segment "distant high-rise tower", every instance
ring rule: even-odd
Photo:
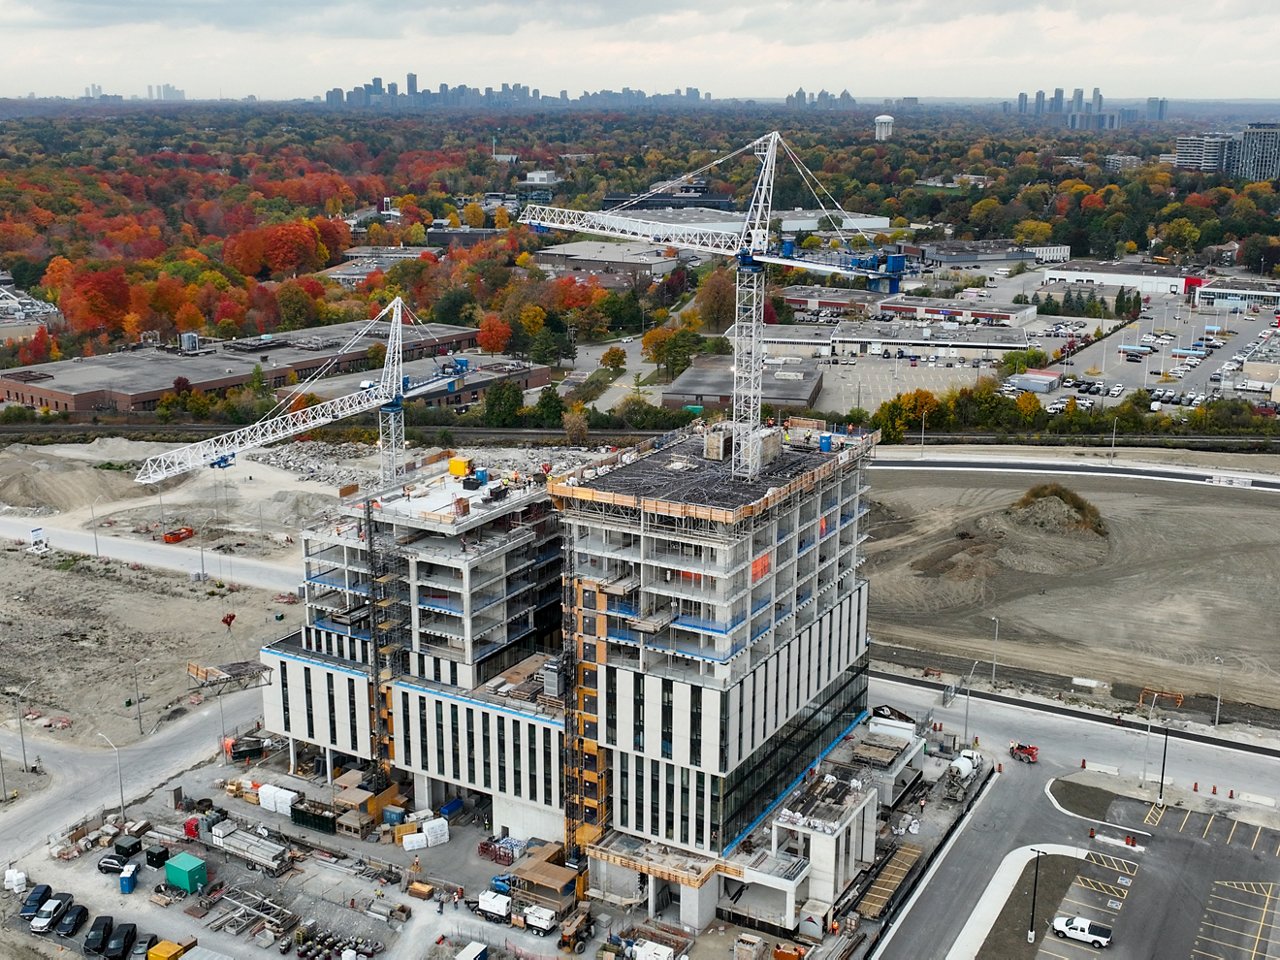
[[[1162,121],[1166,119],[1168,99],[1152,97],[1147,99],[1146,110],[1146,121]]]
[[[1049,112],[1055,114],[1062,114],[1064,106],[1064,88],[1056,88],[1049,106]]]
[[[1034,111],[1034,115],[1038,117],[1042,116],[1045,112],[1046,97],[1044,90],[1037,90],[1035,96]]]
[[[1256,182],[1273,180],[1280,176],[1280,123],[1250,123],[1240,136],[1234,166],[1229,171],[1239,178]]]
[[[1071,104],[1071,113],[1080,113],[1084,112],[1084,92],[1083,88],[1074,88]]]
[[[1028,111],[1028,96],[1026,92],[1019,92],[1017,100],[1017,113],[1025,115]]]
[[[1092,113],[1096,116],[1102,113],[1103,107],[1103,98],[1099,87],[1093,88],[1091,106],[1092,104]]]
[[[372,77],[372,93],[376,95],[382,95],[384,92],[383,81],[381,77]]]
[[[411,72],[407,74],[406,81],[407,92],[409,96],[416,96],[418,92],[418,79],[416,73]]]
[[[891,115],[886,114],[882,114],[875,117],[875,141],[887,141],[892,135],[893,131],[894,119]]]

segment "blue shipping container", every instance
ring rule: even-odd
[[[441,817],[449,818],[461,813],[463,808],[463,800],[460,798],[455,798],[446,803],[441,807],[439,812]]]

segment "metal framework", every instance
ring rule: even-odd
[[[137,483],[152,484],[206,466],[229,467],[238,453],[258,448],[345,418],[378,409],[381,452],[381,478],[384,484],[393,483],[403,475],[404,426],[403,401],[426,392],[452,376],[438,376],[419,381],[406,380],[403,370],[403,327],[405,314],[416,319],[398,297],[352,337],[352,344],[385,318],[389,322],[386,356],[379,380],[373,388],[267,418],[257,423],[220,436],[186,445],[147,459],[134,479]],[[327,365],[312,378],[294,390],[286,402],[292,402],[305,393],[305,388],[329,370]]]

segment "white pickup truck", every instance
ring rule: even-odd
[[[1111,928],[1082,917],[1056,917],[1052,923],[1053,932],[1060,938],[1069,938],[1085,942],[1096,948],[1103,948],[1110,945],[1112,938],[1112,932]]]

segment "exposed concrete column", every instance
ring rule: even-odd
[[[647,891],[648,897],[647,910],[647,914],[650,919],[654,918],[657,914],[657,890],[660,883],[656,878],[650,876]]]
[[[325,746],[326,773],[326,783],[333,784],[333,752],[331,747]]]
[[[290,775],[296,775],[297,769],[297,758],[296,739],[288,736],[289,754],[289,771]]]
[[[689,886],[680,886],[680,920],[683,925],[700,932],[713,923],[719,897],[720,879],[718,873],[700,888]]]

